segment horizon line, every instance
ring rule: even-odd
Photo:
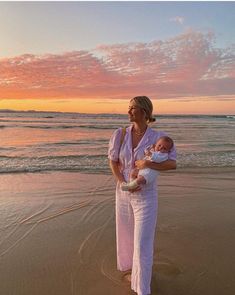
[[[68,114],[72,114],[91,115],[111,115],[109,114],[116,115],[129,115],[126,113],[111,113],[113,112],[107,113],[92,113],[74,112],[70,112],[54,111],[44,110],[46,111],[32,110],[23,110],[5,109],[0,109],[0,113],[31,113],[43,113]],[[170,114],[164,113],[166,114],[153,114],[153,116],[194,116],[235,116],[235,114],[200,114],[202,113],[194,114],[190,113],[186,114]]]

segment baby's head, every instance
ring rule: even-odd
[[[163,136],[159,138],[156,143],[154,149],[155,151],[159,151],[163,153],[168,153],[170,151],[174,144],[173,140],[169,137],[167,136]]]

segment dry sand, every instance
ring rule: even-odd
[[[0,176],[0,295],[121,295],[134,294],[120,272],[116,270],[115,242],[114,189],[114,181],[110,175],[89,175],[71,172],[61,173],[6,174]],[[235,168],[222,168],[217,169],[177,171],[164,173],[160,176],[159,199],[159,210],[152,281],[152,294],[161,295],[233,295],[235,291],[234,264],[235,192],[234,184]]]

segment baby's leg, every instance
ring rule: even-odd
[[[121,189],[124,191],[128,191],[130,189],[134,189],[138,187],[138,186],[142,184],[146,184],[146,181],[144,177],[142,176],[137,176],[139,177],[133,180],[128,183],[123,182],[121,185]]]

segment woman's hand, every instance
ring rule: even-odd
[[[125,179],[123,175],[120,171],[119,169],[119,165],[118,162],[117,162],[110,160],[109,163],[111,170],[117,181],[121,182],[119,183],[125,182]]]
[[[136,163],[135,164],[136,168],[140,170],[141,169],[149,168],[148,167],[148,163],[151,161],[145,160],[138,160],[134,162]]]

